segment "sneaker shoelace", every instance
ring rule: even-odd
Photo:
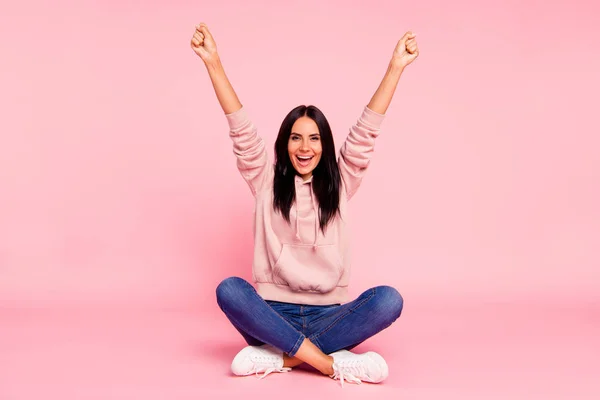
[[[280,359],[277,356],[260,354],[256,354],[251,357],[254,364],[254,371],[255,375],[262,379],[268,375],[274,372],[287,372],[291,371],[291,368],[283,367],[274,367]],[[263,374],[259,376],[259,373],[263,373]]]
[[[361,379],[357,378],[360,376],[364,376],[365,372],[362,360],[352,359],[346,359],[333,363],[334,374],[331,377],[334,379],[339,379],[342,387],[344,386],[344,380],[358,384],[362,383]]]

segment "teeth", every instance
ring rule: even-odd
[[[301,160],[309,160],[313,157],[303,157],[299,156],[297,157]]]

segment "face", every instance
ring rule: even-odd
[[[305,180],[312,176],[312,172],[319,162],[322,154],[322,145],[318,127],[316,123],[309,117],[303,116],[294,123],[288,143],[288,153],[293,166],[301,177]]]

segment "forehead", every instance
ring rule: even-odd
[[[308,117],[304,116],[297,120],[292,127],[292,133],[295,133],[303,135],[318,134],[319,130],[317,125],[314,120]]]

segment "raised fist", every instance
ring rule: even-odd
[[[205,63],[214,60],[217,56],[217,51],[216,44],[208,28],[205,23],[201,23],[195,27],[196,29],[191,41],[191,46],[194,51]]]
[[[398,66],[403,67],[407,66],[411,63],[418,57],[419,53],[418,47],[416,41],[416,34],[409,31],[405,33],[403,37],[399,40],[393,54],[393,60]]]

